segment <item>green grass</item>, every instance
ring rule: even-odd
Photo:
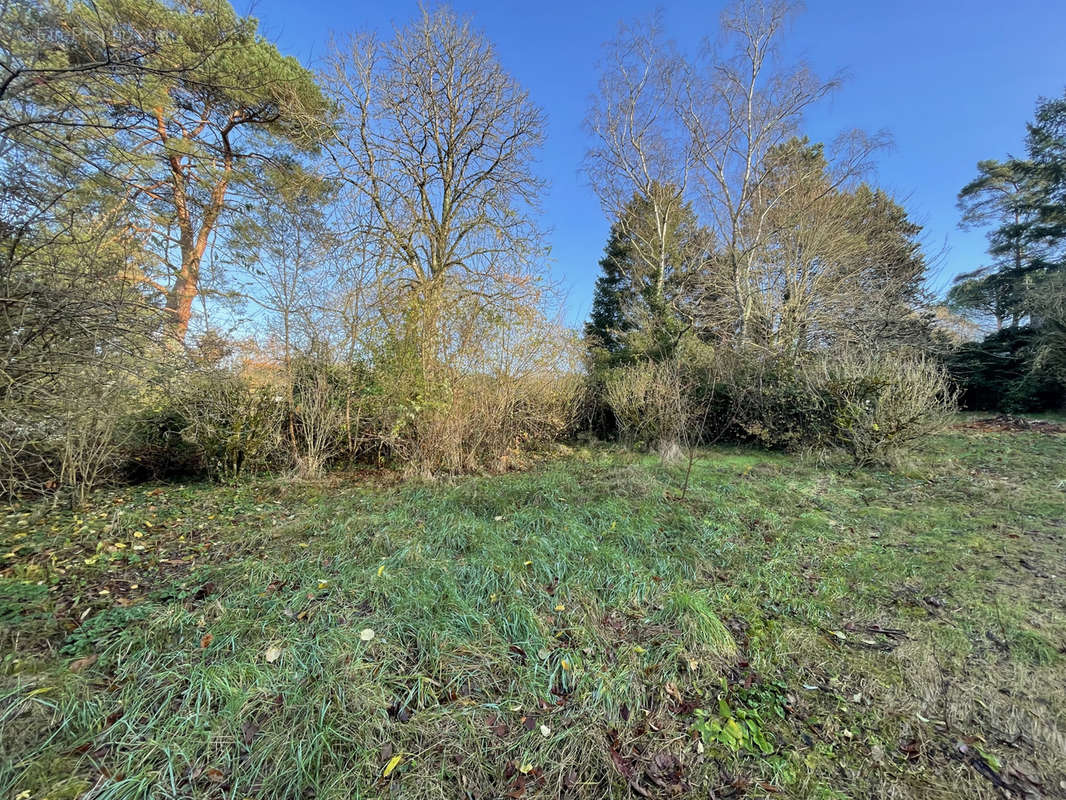
[[[0,529],[0,795],[25,798],[366,798],[717,796],[989,798],[1032,790],[1050,798],[1066,792],[1066,436],[953,432],[930,440],[908,465],[890,472],[852,471],[842,464],[734,448],[710,449],[696,463],[687,500],[675,500],[681,470],[614,449],[577,451],[521,474],[426,484],[326,487],[264,481],[244,486],[139,487],[100,494],[78,515],[39,505],[9,509]]]

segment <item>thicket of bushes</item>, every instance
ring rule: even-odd
[[[945,422],[955,398],[944,370],[927,359],[901,356],[850,358],[811,356],[799,362],[715,352],[709,345],[689,345],[669,359],[618,366],[581,375],[572,370],[545,371],[515,376],[440,370],[431,377],[420,370],[399,371],[395,366],[340,365],[312,358],[297,359],[288,367],[241,364],[189,367],[166,382],[135,381],[126,374],[97,375],[61,405],[61,416],[6,426],[3,477],[8,495],[29,491],[55,492],[80,502],[90,488],[107,482],[207,478],[232,481],[251,474],[282,473],[309,479],[362,465],[383,465],[415,475],[516,469],[560,441],[589,435],[656,450],[669,459],[681,449],[726,440],[779,449],[837,449],[860,463],[886,461]]]
[[[850,357],[816,354],[800,360],[742,358],[732,353],[720,359],[683,355],[665,362],[645,362],[611,369],[604,378],[604,399],[623,439],[654,447],[667,456],[679,448],[723,440],[749,442],[775,450],[837,449],[861,464],[891,461],[921,438],[943,427],[955,407],[956,393],[945,370],[929,358],[896,354]]]
[[[1006,327],[987,336],[983,341],[965,343],[949,356],[948,368],[961,389],[960,404],[969,409],[1016,412],[1037,412],[1062,408],[1066,402],[1066,382],[1057,366],[1040,356],[1045,332],[1026,326]]]
[[[3,464],[5,483],[15,493],[21,489],[74,490],[119,480],[204,478],[232,480],[255,473],[289,473],[302,478],[318,478],[328,471],[373,463],[419,473],[501,471],[522,466],[530,456],[573,428],[580,382],[575,377],[562,374],[495,378],[485,375],[437,377],[431,393],[419,388],[414,376],[400,377],[380,371],[300,361],[292,371],[234,366],[189,370],[165,389],[114,396],[103,408],[86,396],[83,425],[68,420],[43,434],[36,428],[19,443],[17,459]],[[13,443],[19,431],[4,432]]]

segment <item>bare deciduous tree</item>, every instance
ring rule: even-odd
[[[792,163],[786,177],[768,163],[796,135],[806,109],[833,90],[837,80],[822,81],[803,65],[781,66],[777,43],[796,8],[783,0],[740,0],[722,15],[719,42],[705,45],[697,57],[690,60],[662,39],[657,22],[621,28],[618,38],[608,46],[600,88],[586,122],[595,139],[586,159],[586,171],[606,211],[616,224],[625,224],[625,206],[635,194],[649,204],[656,224],[627,232],[646,267],[662,279],[668,273],[671,223],[688,205],[697,210],[709,234],[701,238],[710,245],[698,260],[697,274],[687,278],[686,299],[695,327],[741,343],[753,339],[753,321],[764,327],[771,312],[765,307],[774,293],[790,292],[784,285],[774,288],[773,263],[780,264],[781,231],[801,218],[811,219],[868,168],[870,155],[883,139],[854,133],[845,136],[828,173],[823,162]]]
[[[702,203],[708,214],[708,222],[721,247],[734,308],[736,333],[741,341],[745,340],[759,287],[756,278],[756,263],[770,229],[766,219],[750,213],[755,204],[769,211],[794,188],[787,184],[772,189],[765,184],[763,162],[767,154],[794,135],[805,111],[835,88],[837,81],[822,81],[803,65],[787,68],[777,66],[779,38],[797,7],[786,0],[742,0],[722,13],[720,45],[706,46],[689,85],[685,120],[697,145],[700,168],[697,174]]]
[[[537,268],[546,251],[534,215],[545,185],[533,172],[534,156],[544,137],[544,115],[500,64],[489,41],[449,10],[424,11],[419,18],[384,41],[368,35],[353,38],[333,59],[326,80],[331,94],[342,110],[327,146],[347,193],[346,204],[352,234],[364,249],[363,256],[378,264],[382,294],[391,299],[412,291],[425,301],[437,292],[479,297],[487,307],[521,305],[538,292]]]
[[[635,283],[643,283],[650,289],[652,306],[665,306],[664,290],[672,268],[679,266],[674,234],[685,210],[692,171],[698,162],[697,144],[684,122],[687,111],[684,105],[690,68],[671,43],[664,40],[658,14],[645,22],[621,26],[617,38],[606,46],[602,63],[603,73],[585,123],[594,141],[586,156],[584,170],[605,211],[628,240],[636,263],[643,275],[629,277]],[[647,210],[638,216],[629,212],[635,201]]]

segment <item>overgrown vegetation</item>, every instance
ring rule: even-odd
[[[1034,797],[1064,791],[1063,593],[1050,565],[1062,563],[1063,447],[1057,428],[1005,418],[944,434],[957,402],[1017,411],[1061,404],[1066,354],[1063,266],[1066,100],[1041,100],[1023,161],[986,162],[960,197],[966,224],[992,225],[993,266],[961,277],[943,306],[930,295],[920,225],[875,180],[872,158],[885,140],[854,131],[826,145],[808,139],[805,115],[838,86],[781,57],[781,42],[797,9],[785,1],[736,0],[694,53],[666,41],[658,15],[623,26],[603,50],[598,90],[589,105],[584,171],[611,228],[584,337],[565,324],[563,296],[551,278],[538,163],[547,117],[472,21],[445,7],[424,7],[385,38],[369,32],[340,36],[319,73],[284,55],[226,0],[16,0],[0,3],[0,492],[7,502],[0,527],[0,791],[19,800],[185,798],[766,796]],[[963,341],[986,313],[1002,328],[979,344]]]
[[[1066,403],[1066,374],[1062,356],[1066,323],[1066,248],[1066,97],[1056,99],[1040,98],[1034,120],[1027,125],[1026,157],[978,162],[978,176],[959,192],[963,227],[987,227],[991,263],[957,277],[948,295],[948,304],[974,318],[994,323],[994,329],[980,342],[965,343],[948,361],[963,390],[963,401],[969,408],[1014,411],[1041,411],[1060,408]]]
[[[1064,790],[1066,599],[1055,565],[1063,563],[1061,467],[1066,438],[1037,432],[988,433],[968,430],[929,438],[903,470],[839,472],[796,456],[722,447],[700,453],[685,502],[674,499],[684,469],[612,449],[581,450],[522,474],[345,489],[260,479],[237,486],[163,484],[100,494],[76,513],[38,504],[14,508],[4,517],[0,617],[4,640],[0,699],[0,788],[9,797],[322,797],[619,797],[632,796],[943,797],[1056,796]]]
[[[795,449],[844,448],[859,462],[890,459],[944,416],[954,394],[928,364],[939,348],[923,287],[926,263],[907,211],[867,179],[877,140],[857,134],[828,150],[802,136],[803,114],[836,86],[773,57],[792,8],[742,2],[723,15],[723,50],[684,55],[663,41],[656,22],[626,27],[605,50],[600,94],[590,105],[587,173],[613,226],[586,341],[560,323],[559,296],[548,277],[539,203],[545,184],[533,167],[545,134],[543,111],[502,67],[487,37],[449,9],[423,10],[387,40],[361,33],[340,41],[320,75],[283,56],[224,0],[56,2],[5,5],[2,48],[3,239],[0,488],[10,499],[45,493],[78,506],[94,487],[146,478],[205,476],[230,481],[273,472],[317,480],[332,471],[382,464],[417,475],[512,470],[577,434],[655,445],[670,459],[694,444],[727,438]]]

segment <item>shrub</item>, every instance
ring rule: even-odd
[[[664,363],[647,362],[610,370],[603,379],[604,400],[617,420],[621,438],[631,443],[644,443],[666,454],[679,444],[709,443],[723,437],[754,442],[766,448],[790,450],[836,448],[844,450],[858,463],[891,460],[898,452],[944,425],[955,406],[955,397],[945,371],[931,361],[892,355],[856,359],[825,355],[805,360],[789,360],[734,353],[727,358],[697,346]]]
[[[1047,336],[1029,326],[1005,327],[989,335],[981,342],[966,342],[947,358],[947,368],[960,390],[960,404],[968,409],[1016,412],[1030,412],[1061,408],[1066,398],[1066,385],[1062,376],[1052,368],[1054,361],[1047,360]]]
[[[832,443],[846,451],[858,464],[891,461],[901,452],[947,425],[956,408],[956,394],[944,369],[930,360],[893,356],[881,356],[873,359],[844,359],[828,363],[823,393],[827,407],[832,413]]]
[[[675,359],[658,363],[648,361],[614,369],[608,374],[604,383],[605,398],[616,419],[621,437],[632,444],[643,443],[656,448],[665,456],[670,455],[677,448],[690,416],[689,397],[680,365]]]
[[[421,473],[479,471],[503,471],[520,466],[528,454],[553,442],[570,427],[576,410],[579,382],[575,376],[548,374],[519,376],[455,375],[434,381],[432,389],[401,400],[388,435],[389,448],[393,457],[410,471]]]
[[[204,453],[198,445],[185,436],[185,431],[190,428],[190,423],[183,411],[168,398],[157,407],[134,411],[126,421],[129,433],[126,449],[124,476],[131,480],[170,480],[199,476],[206,472]]]
[[[91,490],[118,477],[128,433],[122,421],[136,400],[134,381],[121,367],[110,369],[100,363],[65,369],[56,379],[57,391],[22,395],[12,392],[4,396],[0,416],[0,492],[10,497],[26,494],[52,492],[65,495],[75,506],[82,504]]]
[[[791,361],[770,359],[760,360],[735,356],[732,367],[727,371],[720,391],[723,401],[721,408],[731,417],[718,423],[727,433],[739,439],[752,441],[771,449],[794,450],[822,446],[830,435],[830,417],[827,413],[825,398],[810,371]]]
[[[177,398],[178,408],[189,424],[183,433],[185,439],[200,449],[208,474],[217,479],[233,479],[245,472],[265,471],[283,465],[286,460],[281,433],[283,420],[287,409],[285,398],[274,385],[258,385],[236,373],[222,369],[203,370]]]
[[[350,443],[349,428],[351,408],[347,375],[341,369],[331,369],[328,364],[312,360],[302,360],[297,363],[290,378],[290,391],[292,406],[288,414],[288,436],[296,468],[302,476],[309,478],[319,477],[331,461],[337,457]]]
[[[580,381],[573,366],[578,349],[574,335],[537,307],[488,307],[477,294],[450,290],[443,284],[405,300],[372,353],[374,388],[368,402],[369,438],[378,442],[380,451],[409,472],[422,473],[508,470],[523,463],[527,456],[572,429],[578,406]]]

